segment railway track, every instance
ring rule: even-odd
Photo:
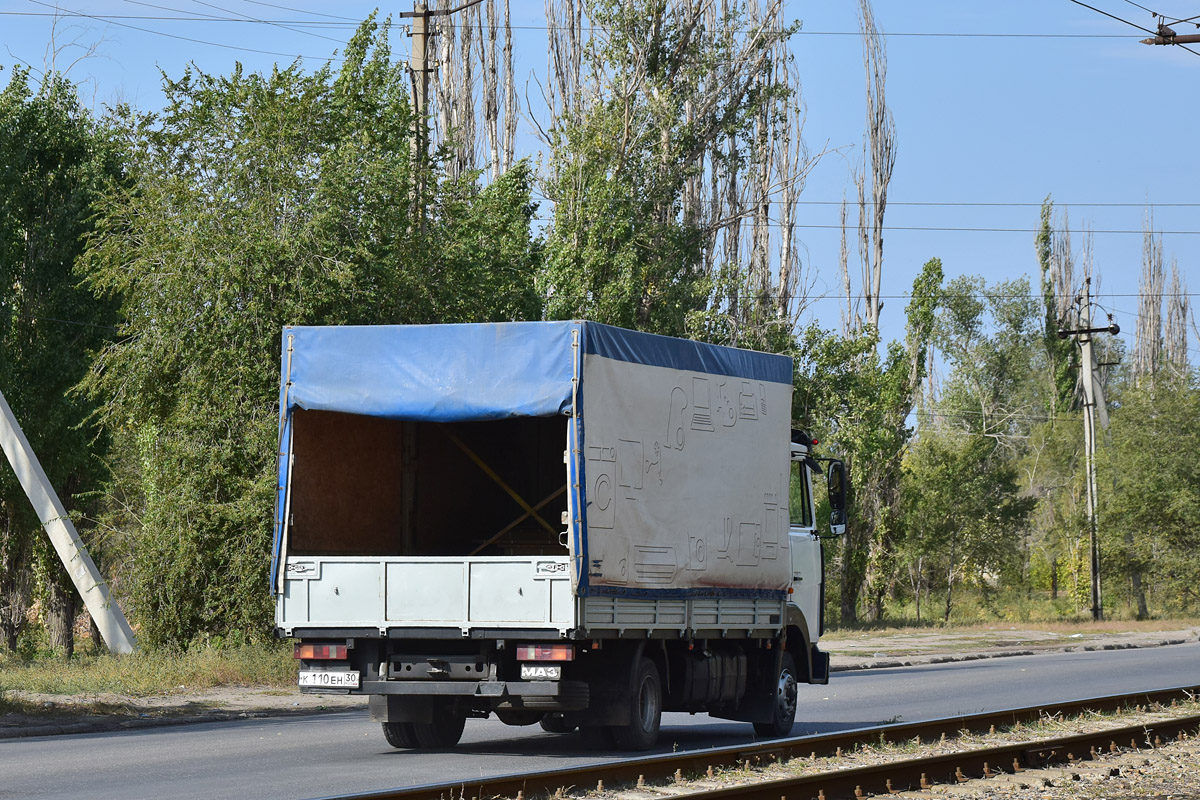
[[[910,723],[891,724],[824,735],[790,738],[759,743],[629,759],[612,763],[344,795],[325,800],[484,800],[497,797],[508,798],[563,797],[567,792],[676,781],[695,776],[711,776],[715,771],[767,765],[799,758],[831,757],[865,746],[933,741],[966,733],[984,733],[1056,717],[1067,717],[1093,712],[1112,712],[1148,706],[1165,706],[1200,695],[1200,685],[1155,691],[1109,696]],[[832,800],[922,788],[937,783],[953,783],[1003,772],[1012,773],[1060,762],[1068,763],[1110,752],[1148,747],[1200,729],[1200,715],[1099,731],[1003,745],[784,778],[696,792],[707,800],[737,797],[746,800]]]

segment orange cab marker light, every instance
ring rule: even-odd
[[[306,660],[345,660],[347,656],[347,648],[345,644],[327,644],[299,643],[294,646],[294,658]]]
[[[518,661],[574,661],[574,646],[564,644],[554,645],[518,645],[516,649],[516,657]]]

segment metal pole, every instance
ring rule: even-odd
[[[129,653],[137,648],[135,635],[116,601],[110,595],[108,587],[91,558],[2,393],[0,391],[0,445],[48,535],[58,555],[109,649],[112,653]]]
[[[1095,420],[1096,399],[1093,383],[1093,340],[1090,331],[1091,326],[1090,309],[1090,278],[1085,280],[1083,305],[1080,314],[1079,328],[1081,332],[1081,363],[1080,376],[1083,384],[1085,401],[1084,428],[1086,457],[1087,507],[1090,541],[1091,581],[1092,618],[1098,621],[1103,619],[1101,594],[1099,544],[1097,534],[1096,509]]]

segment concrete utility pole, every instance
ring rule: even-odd
[[[110,595],[108,587],[91,558],[2,393],[0,391],[0,445],[37,514],[53,545],[110,651],[114,653],[130,653],[137,648],[135,635],[116,601]]]
[[[412,45],[410,57],[410,70],[414,84],[414,115],[415,119],[414,142],[414,158],[423,160],[428,151],[426,118],[427,114],[429,79],[428,29],[429,19],[432,14],[424,3],[414,2],[414,8],[411,16],[413,20],[411,29]],[[423,169],[419,174],[419,181],[423,173]]]
[[[411,33],[412,45],[409,66],[413,82],[414,126],[413,151],[414,161],[418,164],[416,192],[416,201],[418,205],[424,196],[425,184],[425,173],[423,166],[428,154],[428,140],[426,120],[428,112],[429,76],[433,70],[429,56],[429,37],[434,34],[429,27],[430,18],[438,16],[448,16],[478,4],[483,0],[471,0],[456,7],[447,9],[429,9],[426,3],[414,0],[413,12],[399,12],[398,17],[412,19]],[[422,226],[424,217],[422,210]]]
[[[1097,533],[1097,485],[1095,460],[1097,399],[1099,388],[1095,383],[1094,373],[1095,365],[1092,334],[1104,332],[1118,335],[1120,328],[1115,323],[1099,328],[1091,327],[1090,277],[1084,281],[1084,293],[1078,319],[1078,327],[1072,330],[1060,329],[1057,334],[1062,340],[1074,335],[1081,349],[1080,378],[1084,392],[1084,433],[1086,457],[1086,501],[1090,538],[1091,584],[1092,619],[1099,621],[1103,619],[1103,613],[1100,574],[1100,554]],[[1101,408],[1100,413],[1107,419],[1107,408]],[[1104,402],[1101,394],[1100,403]]]

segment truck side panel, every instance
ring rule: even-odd
[[[674,593],[780,597],[791,581],[788,533],[788,486],[791,384],[631,362],[589,354],[584,356],[583,385],[587,548],[585,593],[665,596]]]

